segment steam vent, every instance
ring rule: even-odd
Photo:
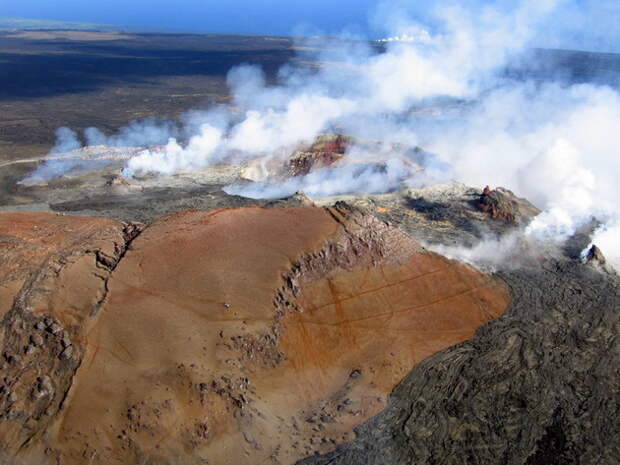
[[[272,209],[250,208],[178,212],[161,218],[148,227],[108,220],[40,213],[0,213],[0,307],[1,325],[0,434],[4,463],[18,464],[260,464],[290,464],[317,453],[324,454],[355,438],[354,429],[384,409],[391,391],[418,363],[441,350],[473,337],[477,328],[503,314],[510,300],[504,282],[425,250],[407,234],[371,216],[343,207],[307,207]]]

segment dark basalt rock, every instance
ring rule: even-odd
[[[598,264],[603,265],[607,262],[602,252],[596,245],[592,245],[588,251],[586,255],[586,262]]]
[[[509,284],[513,297],[512,305],[504,316],[480,329],[476,338],[435,355],[416,367],[393,392],[388,408],[357,430],[357,439],[327,455],[308,458],[298,463],[306,465],[488,464],[497,463],[512,465],[616,464],[620,462],[620,445],[613,438],[620,437],[620,424],[615,420],[620,409],[620,340],[617,336],[620,329],[620,283],[616,276],[601,272],[576,260],[547,261],[541,268],[502,272],[501,277]]]

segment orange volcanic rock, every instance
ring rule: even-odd
[[[58,269],[62,264],[53,262],[79,261],[87,254],[91,265],[99,261],[112,263],[120,252],[120,248],[135,227],[130,227],[111,220],[79,217],[70,217],[45,213],[16,213],[9,212],[0,214],[0,289],[0,318],[9,310],[13,302],[13,298],[29,278],[38,272],[41,278],[45,277],[43,268]],[[82,287],[86,280],[82,279]]]
[[[107,294],[107,282],[126,249],[128,242],[140,231],[138,226],[100,219],[69,217],[44,213],[1,213],[0,219],[0,314],[3,320],[0,329],[0,373],[0,461],[6,456],[10,457],[45,430],[57,417],[81,360],[86,341],[86,333],[91,321],[104,302]],[[12,458],[1,463],[13,463]]]
[[[317,451],[324,452],[353,437],[353,428],[384,408],[388,394],[416,363],[442,349],[472,337],[479,326],[503,314],[509,299],[503,282],[424,250],[410,236],[376,219],[341,206],[327,209],[307,207],[280,209],[251,208],[205,212],[191,211],[168,215],[122,244],[112,266],[107,268],[104,299],[94,308],[85,302],[82,311],[89,316],[87,325],[69,330],[59,306],[23,306],[17,298],[2,327],[4,348],[14,322],[29,320],[19,331],[23,337],[44,334],[43,348],[54,336],[50,326],[38,325],[33,315],[57,314],[59,330],[76,335],[73,370],[42,372],[29,380],[31,392],[4,387],[0,391],[0,447],[11,463],[114,464],[160,463],[219,464],[292,463]],[[93,226],[109,227],[109,235],[84,235],[83,244],[104,250],[130,226],[90,219]],[[40,242],[49,236],[55,251],[74,248],[73,236],[53,238],[55,224],[26,236]],[[17,386],[23,359],[6,361]],[[25,410],[34,412],[29,431],[22,433],[19,424]],[[64,292],[78,293],[81,275],[66,283]],[[55,397],[61,397],[56,408],[44,407]],[[35,266],[27,269],[31,279],[39,273]],[[49,299],[48,295],[36,294],[34,301]],[[0,231],[9,226],[0,215]],[[93,270],[84,265],[84,280]]]
[[[517,197],[513,192],[503,187],[499,187],[493,190],[486,186],[479,198],[477,204],[478,208],[492,218],[511,223],[527,221],[542,212],[525,199]]]
[[[325,134],[318,137],[312,145],[298,150],[287,160],[288,172],[292,176],[296,176],[305,175],[314,170],[332,165],[344,157],[347,149],[352,144],[352,138],[340,135]]]

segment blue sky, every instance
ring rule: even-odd
[[[107,0],[103,2],[87,0],[0,0],[0,17],[13,17],[67,21],[90,22],[126,26],[147,27],[153,29],[224,33],[289,35],[297,33],[308,34],[322,33],[337,34],[348,32],[370,38],[380,38],[386,31],[372,27],[377,24],[377,11],[391,10],[388,6],[400,5],[411,18],[424,19],[434,7],[459,4],[465,7],[478,8],[489,5],[508,11],[513,10],[519,2],[536,0],[162,0]],[[620,0],[557,0],[558,8],[539,31],[535,45],[564,48],[575,48],[620,52]]]
[[[309,1],[281,0],[176,0],[107,0],[103,2],[84,0],[0,0],[0,16],[69,21],[94,22],[107,24],[216,32],[289,35],[301,27],[312,28],[331,33],[347,29],[363,31],[368,23],[368,13],[378,1],[374,0],[317,0]]]

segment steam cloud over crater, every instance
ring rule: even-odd
[[[620,266],[620,245],[612,238],[620,236],[620,188],[615,178],[620,169],[620,150],[616,139],[620,121],[620,96],[616,88],[600,84],[577,83],[553,76],[533,77],[521,72],[516,79],[509,71],[533,45],[540,45],[553,18],[573,18],[578,5],[560,0],[522,1],[507,8],[504,1],[492,6],[437,8],[430,27],[416,22],[400,9],[386,8],[380,11],[389,37],[416,37],[420,40],[382,42],[381,48],[361,41],[333,41],[319,44],[311,60],[324,64],[318,69],[288,66],[279,72],[279,85],[268,86],[262,70],[246,65],[234,69],[228,75],[234,109],[220,107],[188,115],[182,128],[166,123],[135,123],[109,138],[93,128],[84,134],[89,144],[128,145],[163,144],[162,148],[146,150],[128,160],[124,176],[154,172],[168,175],[225,163],[242,163],[267,157],[282,157],[302,144],[311,143],[320,133],[337,131],[354,137],[411,147],[418,146],[435,155],[422,160],[408,157],[407,152],[381,153],[381,159],[367,159],[354,146],[340,163],[301,176],[227,187],[228,192],[256,198],[287,196],[300,189],[316,197],[346,193],[380,193],[408,184],[416,186],[453,179],[475,186],[502,185],[533,201],[543,211],[522,233],[533,240],[561,241],[595,217],[602,224],[593,238],[616,266]],[[75,136],[63,129],[56,152],[75,148]],[[454,256],[493,259],[486,250],[482,253],[452,251]],[[596,5],[586,2],[579,6],[591,21],[596,15]]]

